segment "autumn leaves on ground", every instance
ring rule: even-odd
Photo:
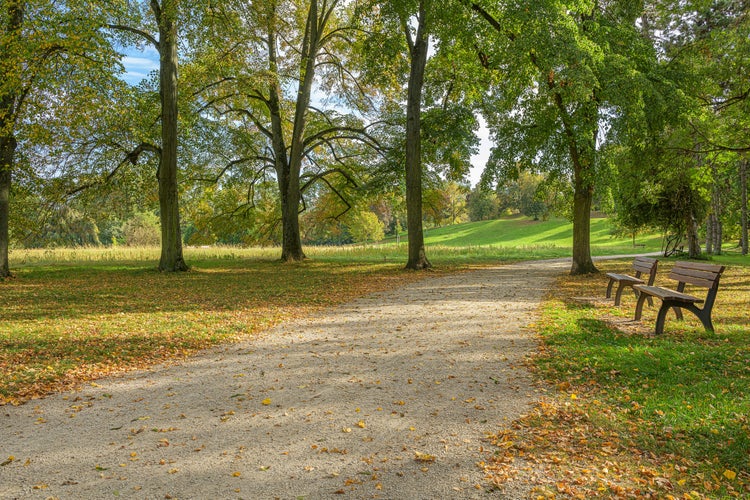
[[[52,267],[35,267],[19,270],[16,278],[2,284],[3,320],[0,330],[0,403],[14,404],[105,375],[184,357],[213,344],[247,338],[280,321],[309,314],[319,308],[339,303],[370,292],[398,286],[410,280],[423,278],[418,273],[401,273],[401,266],[391,263],[372,265],[310,262],[299,265],[290,265],[268,260],[225,260],[221,261],[193,261],[191,272],[177,275],[160,274],[147,262],[112,264],[63,265]]]
[[[729,269],[724,273],[713,315],[716,333],[706,333],[697,319],[687,312],[683,323],[669,313],[664,336],[652,336],[656,308],[645,308],[643,321],[636,325],[631,321],[635,302],[633,295],[623,296],[622,308],[602,299],[606,282],[601,275],[559,278],[558,288],[549,292],[543,311],[543,319],[535,326],[543,341],[542,350],[529,366],[550,386],[549,396],[538,402],[530,414],[490,438],[499,450],[493,460],[483,465],[498,486],[519,477],[534,464],[543,472],[531,475],[534,495],[543,498],[569,497],[642,498],[750,498],[750,331],[750,268],[729,257],[724,259]],[[626,272],[629,260],[599,263],[601,271]],[[675,287],[664,278],[673,263],[662,259],[656,285]]]
[[[628,323],[635,302],[627,296],[619,309],[603,301],[578,301],[571,297],[602,298],[605,284],[601,275],[577,278],[561,277],[557,288],[549,294],[536,327],[543,342],[537,357],[528,363],[548,392],[530,414],[509,426],[499,426],[489,440],[495,448],[494,457],[483,463],[489,485],[501,486],[508,481],[526,481],[538,497],[713,498],[750,496],[750,394],[750,338],[749,333],[750,267],[732,261],[722,281],[714,316],[717,333],[707,334],[691,316],[683,323],[668,319],[666,335],[656,338],[648,334],[655,310],[648,310],[639,328]],[[322,260],[291,266],[268,260],[228,259],[193,261],[193,271],[179,276],[158,274],[148,262],[135,262],[39,265],[19,269],[17,277],[2,284],[3,320],[0,330],[0,397],[3,404],[16,404],[99,376],[181,358],[213,344],[248,338],[270,325],[370,292],[433,276],[401,272],[401,263],[338,263]],[[600,264],[601,270],[626,270],[629,262],[620,260]]]

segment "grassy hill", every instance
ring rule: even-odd
[[[534,221],[527,217],[512,217],[495,220],[466,223],[430,229],[425,234],[426,246],[464,247],[491,246],[507,249],[556,250],[565,255],[565,250],[572,249],[572,223],[563,219],[553,219],[545,221]],[[632,236],[613,236],[613,223],[609,219],[599,218],[591,220],[591,237],[592,255],[610,255],[618,253],[630,253],[659,251],[661,247],[661,234],[636,234],[635,247]],[[403,235],[401,242],[406,241]]]

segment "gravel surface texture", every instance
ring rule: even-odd
[[[14,459],[0,468],[0,498],[98,499],[103,498],[257,499],[372,498],[403,499],[464,498],[527,498],[527,490],[489,491],[477,462],[484,458],[485,436],[522,415],[535,399],[535,391],[522,360],[535,349],[535,341],[524,327],[535,319],[540,298],[554,277],[569,268],[565,261],[507,265],[428,279],[394,290],[370,295],[309,318],[281,325],[248,342],[211,349],[183,363],[96,382],[74,392],[58,394],[17,407],[0,407],[0,460]]]

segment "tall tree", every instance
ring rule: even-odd
[[[20,145],[33,147],[34,139],[33,134],[44,130],[40,125],[55,107],[62,107],[68,96],[77,92],[87,92],[93,79],[113,71],[113,53],[107,40],[98,29],[101,25],[101,11],[84,2],[71,1],[64,4],[49,0],[6,0],[0,9],[0,278],[10,276],[8,255],[10,239],[9,228],[12,179],[17,172],[17,151]]]
[[[438,8],[432,0],[405,0],[396,2],[376,2],[368,15],[368,73],[388,105],[383,108],[402,125],[403,140],[392,141],[393,151],[387,160],[404,172],[407,214],[408,254],[406,269],[426,269],[432,266],[426,254],[423,233],[423,185],[427,174],[443,175],[446,180],[459,180],[469,172],[469,159],[477,142],[474,132],[478,127],[465,89],[473,84],[473,78],[466,78],[462,74],[465,53],[461,53],[462,44],[456,42],[460,34],[469,33],[463,9],[458,2],[443,2]]]
[[[160,144],[157,148],[146,144],[139,145],[129,156],[136,159],[141,152],[148,151],[157,152],[159,159],[157,175],[159,186],[159,196],[161,232],[162,237],[159,270],[169,272],[184,271],[188,270],[183,255],[179,208],[178,185],[178,28],[178,11],[180,2],[176,0],[150,0],[149,7],[158,36],[150,32],[148,27],[136,24],[127,24],[119,21],[109,24],[112,29],[135,35],[142,41],[153,46],[159,53],[159,89],[161,112],[161,133]],[[131,11],[120,14],[126,18],[138,20],[140,16],[134,16]]]
[[[25,94],[31,82],[24,82],[19,77],[22,70],[22,60],[17,54],[21,49],[22,35],[21,30],[24,19],[25,2],[19,1],[10,1],[5,4],[2,12],[3,28],[2,38],[0,42],[0,63],[2,67],[3,82],[6,82],[10,79],[16,80],[13,85],[3,83],[0,91],[0,279],[10,275],[9,260],[9,234],[10,190],[14,166],[17,143],[15,135],[15,127]]]
[[[354,73],[346,67],[347,55],[354,34],[352,8],[337,0],[296,0],[285,2],[254,3],[238,2],[224,4],[225,10],[216,16],[216,34],[223,39],[229,33],[234,44],[216,52],[213,80],[208,79],[203,92],[206,113],[212,113],[216,120],[224,120],[238,148],[239,155],[230,156],[213,177],[217,181],[223,176],[244,176],[251,186],[266,179],[267,173],[272,173],[276,180],[280,196],[282,228],[282,261],[293,262],[305,259],[301,238],[299,214],[305,205],[303,195],[318,182],[326,183],[338,197],[345,196],[330,179],[336,176],[352,186],[358,185],[354,173],[364,153],[355,143],[377,149],[377,143],[361,120],[353,114],[344,114],[321,103],[313,102],[313,92],[341,98],[353,110],[366,103]]]
[[[508,4],[503,11],[492,12],[480,2],[471,3],[471,7],[495,33],[494,39],[484,38],[479,55],[483,65],[500,73],[502,77],[486,107],[486,120],[493,129],[497,144],[489,166],[497,172],[527,166],[569,177],[572,184],[573,254],[571,274],[596,272],[590,253],[590,216],[596,183],[600,176],[599,148],[608,139],[602,134],[613,121],[630,119],[627,112],[639,108],[628,103],[641,102],[647,80],[643,73],[654,58],[654,50],[641,36],[637,26],[641,11],[639,5],[614,2],[543,2]]]
[[[406,268],[417,270],[432,267],[426,255],[422,223],[422,168],[421,145],[421,123],[422,93],[429,46],[429,20],[425,0],[419,0],[416,14],[413,20],[414,26],[410,25],[410,19],[402,13],[401,22],[408,46],[410,69],[407,90],[406,115],[406,153],[405,157],[407,225],[408,237],[408,257]]]

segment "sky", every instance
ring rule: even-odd
[[[159,55],[155,48],[149,46],[141,51],[133,48],[125,49],[122,63],[125,68],[125,73],[122,79],[130,85],[136,85],[149,75],[150,72],[159,69]]]
[[[140,50],[133,48],[126,49],[122,62],[125,68],[125,73],[123,76],[123,80],[132,85],[137,85],[153,71],[158,70],[159,64],[159,58],[158,53],[155,48],[148,46],[144,50]],[[480,139],[479,152],[475,155],[471,157],[471,168],[469,176],[470,185],[473,187],[479,182],[482,172],[487,161],[492,144],[489,137],[489,131],[486,126],[484,120],[480,117],[480,127],[478,134]]]

